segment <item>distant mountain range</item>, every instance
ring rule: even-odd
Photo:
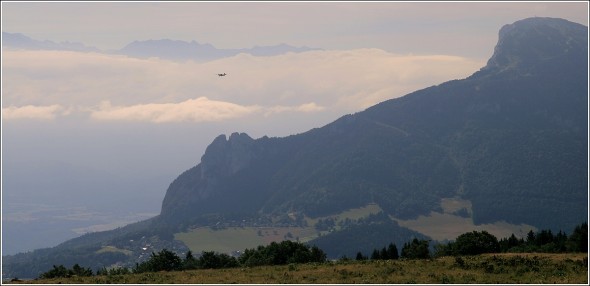
[[[52,41],[47,40],[43,41],[36,40],[19,33],[14,33],[2,32],[2,47],[10,49],[38,50],[62,50],[67,51],[90,52],[100,52],[99,48],[91,47],[87,46],[81,43],[66,42],[56,43]]]
[[[83,52],[95,52],[119,54],[125,55],[130,57],[145,58],[156,57],[162,59],[176,61],[184,61],[191,60],[203,62],[233,56],[241,53],[245,53],[257,56],[273,56],[291,52],[296,53],[315,50],[321,50],[317,48],[301,47],[296,47],[285,44],[281,44],[272,46],[256,46],[252,48],[232,49],[219,49],[210,44],[201,44],[195,41],[188,42],[184,41],[166,39],[156,40],[134,41],[119,50],[111,51],[104,51],[94,47],[87,46],[81,43],[44,41],[36,40],[19,33],[12,33],[2,32],[2,44],[4,48],[13,49],[36,50],[57,50]]]
[[[155,236],[158,241],[175,242],[173,234],[197,227],[216,227],[220,225],[234,225],[307,227],[312,222],[318,230],[333,223],[328,218],[358,209],[379,208],[379,214],[344,222],[308,243],[316,244],[334,258],[357,250],[383,247],[387,241],[394,241],[400,246],[404,239],[426,235],[400,226],[397,222],[444,211],[443,200],[451,199],[469,202],[469,207],[456,215],[470,218],[476,224],[503,222],[530,225],[543,229],[571,231],[574,226],[586,220],[588,213],[588,31],[586,26],[555,18],[528,18],[503,27],[493,54],[485,67],[464,79],[450,81],[383,102],[358,113],[347,115],[325,126],[287,137],[254,139],[244,133],[217,136],[207,148],[199,164],[181,174],[169,185],[159,216],[112,231],[90,234],[66,242],[54,248],[4,258],[3,266],[12,273],[28,275],[37,269],[32,267],[31,261],[44,261],[40,268],[73,261],[93,267],[120,261],[124,256],[98,257],[96,250],[105,245],[136,251],[128,242]],[[70,253],[67,259],[58,260],[58,253]]]

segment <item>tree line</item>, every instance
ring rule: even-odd
[[[273,242],[266,246],[258,246],[257,248],[247,249],[237,258],[224,253],[219,253],[212,251],[203,251],[199,257],[195,257],[189,250],[183,260],[175,253],[166,249],[161,250],[157,253],[153,252],[148,260],[141,263],[136,263],[132,269],[122,267],[108,268],[104,267],[96,271],[96,275],[122,275],[136,273],[167,271],[175,271],[201,269],[213,269],[257,266],[268,265],[282,265],[294,263],[309,263],[314,262],[321,263],[326,262],[327,256],[322,250],[315,246],[309,246],[302,243],[287,240],[279,243]],[[58,266],[53,265],[53,269],[42,274],[39,278],[49,278],[79,276],[92,276],[92,270],[82,268],[76,264],[72,269],[68,269],[62,265]]]
[[[453,242],[446,244],[437,245],[435,250],[436,256],[455,255],[474,255],[484,253],[508,252],[513,253],[538,252],[551,253],[582,252],[587,252],[588,248],[588,226],[586,222],[575,227],[571,235],[567,236],[563,231],[559,231],[555,236],[550,230],[541,230],[537,232],[528,231],[526,238],[518,238],[513,234],[509,237],[498,240],[495,236],[485,231],[479,232],[475,231],[462,234]]]
[[[485,231],[475,231],[469,232],[459,235],[455,241],[434,245],[431,253],[429,240],[415,238],[403,245],[401,252],[398,254],[397,246],[392,243],[381,249],[374,249],[370,257],[371,260],[420,259],[426,259],[431,257],[473,255],[485,253],[499,253],[504,252],[515,253],[536,252],[555,253],[578,252],[587,252],[588,246],[587,222],[575,227],[573,233],[568,237],[563,231],[559,231],[555,236],[550,230],[541,230],[537,232],[529,231],[526,238],[518,238],[513,234],[509,237],[498,240],[495,236]],[[355,260],[367,260],[370,258],[359,251],[356,256]],[[343,257],[345,260],[349,258]]]
[[[459,235],[456,240],[445,244],[438,244],[433,247],[432,254],[429,240],[415,238],[405,243],[399,253],[396,245],[392,243],[380,249],[374,249],[370,257],[366,256],[359,251],[356,256],[356,260],[428,259],[432,257],[449,256],[474,255],[485,253],[514,252],[549,252],[554,253],[577,252],[588,252],[588,235],[587,222],[577,226],[569,237],[562,231],[555,235],[549,230],[543,230],[536,232],[530,231],[525,238],[518,239],[513,233],[510,237],[498,240],[495,236],[485,231],[473,231]],[[219,253],[212,251],[203,251],[197,259],[189,250],[183,260],[174,252],[164,249],[157,253],[153,252],[147,261],[137,264],[132,269],[124,268],[99,269],[95,275],[121,275],[135,273],[167,271],[175,271],[199,269],[211,269],[245,267],[268,265],[282,265],[294,263],[322,263],[327,261],[327,254],[316,246],[309,246],[302,243],[286,240],[279,243],[273,242],[269,245],[245,250],[242,255],[237,258],[224,253]],[[93,276],[92,270],[75,264],[72,268],[68,269],[62,265],[58,266],[54,265],[52,269],[40,275],[40,279],[47,278],[81,276]]]
[[[399,253],[397,247],[394,243],[390,243],[387,247],[384,247],[380,250],[376,248],[371,252],[370,260],[387,260],[408,259],[425,259],[430,257],[429,244],[428,240],[414,238],[409,242],[404,243],[402,248],[401,253]],[[359,251],[357,252],[355,260],[367,260],[370,258]],[[344,257],[341,259],[347,260],[348,258]]]

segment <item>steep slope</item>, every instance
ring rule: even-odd
[[[404,97],[387,101],[353,115],[347,115],[326,126],[286,138],[263,138],[254,140],[244,134],[234,134],[227,140],[221,135],[207,149],[200,164],[183,174],[171,184],[163,203],[161,217],[166,223],[178,224],[206,214],[234,212],[271,214],[276,213],[299,212],[312,217],[336,213],[349,208],[376,203],[390,215],[399,218],[411,218],[440,209],[440,198],[457,197],[473,201],[473,218],[476,223],[502,221],[530,224],[542,228],[569,228],[585,219],[587,212],[587,43],[587,27],[560,19],[530,18],[502,27],[494,54],[486,66],[469,78],[449,82],[412,93]]]

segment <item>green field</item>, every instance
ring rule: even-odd
[[[525,237],[529,230],[537,231],[538,229],[532,225],[522,224],[511,224],[503,221],[499,221],[494,223],[478,225],[474,224],[472,217],[461,217],[452,213],[462,208],[467,209],[469,213],[472,213],[472,205],[471,201],[457,198],[442,198],[440,204],[444,212],[431,212],[427,215],[421,215],[415,219],[403,220],[398,218],[392,217],[399,225],[426,235],[435,240],[453,240],[460,234],[472,231],[480,231],[485,230],[499,238],[508,237],[513,233],[517,237]]]
[[[367,217],[372,214],[376,214],[383,210],[376,204],[369,204],[360,208],[350,209],[338,214],[315,218],[305,217],[308,227],[233,227],[217,230],[206,227],[194,229],[187,232],[175,234],[175,238],[185,243],[193,252],[212,251],[229,254],[235,251],[242,251],[247,248],[254,248],[260,245],[266,245],[272,242],[287,240],[306,242],[316,238],[321,234],[314,227],[319,220],[333,219],[336,225],[335,230],[340,230],[339,224],[347,219],[356,220]],[[421,216],[412,220],[403,220],[392,217],[390,218],[395,221],[401,226],[424,234],[436,240],[452,240],[464,232],[485,230],[499,237],[508,237],[513,233],[518,237],[524,237],[529,230],[538,231],[535,227],[523,224],[519,225],[509,224],[505,222],[497,222],[493,224],[475,225],[470,217],[461,217],[451,213],[461,208],[465,208],[471,211],[471,202],[454,198],[441,199],[442,213],[431,212],[428,216]],[[321,235],[325,235],[329,231],[322,231]]]
[[[303,228],[299,227],[235,227],[218,230],[214,230],[208,227],[204,227],[185,232],[175,234],[175,239],[179,240],[186,244],[189,249],[195,253],[199,253],[203,251],[215,251],[221,253],[230,253],[234,251],[242,251],[248,248],[254,248],[260,245],[266,245],[274,241],[279,242],[285,240],[298,240],[304,242],[317,235],[317,231],[312,227]]]
[[[113,252],[120,252],[126,255],[131,255],[132,253],[130,250],[122,249],[117,248],[113,246],[105,246],[100,249],[96,251],[96,253]]]
[[[306,242],[318,237],[320,232],[316,230],[314,226],[319,219],[334,219],[336,224],[347,219],[356,220],[367,217],[372,214],[376,214],[381,210],[378,205],[370,204],[360,208],[351,209],[335,215],[317,218],[305,218],[309,227],[231,227],[217,230],[207,227],[196,228],[189,231],[175,234],[175,239],[182,241],[189,249],[195,253],[199,253],[203,251],[215,251],[221,253],[231,253],[235,251],[242,251],[248,248],[254,248],[260,245],[267,245],[273,242],[279,242],[285,240],[289,240],[302,242]],[[322,231],[322,235],[328,233]]]
[[[353,283],[376,284],[406,284],[410,283],[433,284],[455,283],[460,284],[588,284],[588,253],[564,254],[552,254],[530,253],[528,254],[490,254],[474,256],[450,257],[422,260],[381,260],[328,262],[320,264],[294,264],[278,266],[244,267],[225,269],[212,269],[102,276],[62,278],[12,282],[10,283],[43,284],[93,284],[112,283],[121,284],[125,283],[136,284],[170,284],[174,283],[191,284],[276,284],[280,283],[299,284],[344,284]]]

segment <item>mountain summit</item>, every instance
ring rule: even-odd
[[[518,21],[512,24],[506,25],[500,29],[498,42],[494,50],[494,54],[489,60],[484,70],[493,70],[497,71],[510,70],[523,70],[538,68],[539,64],[554,61],[559,61],[571,59],[578,61],[587,55],[587,27],[567,21],[567,20],[555,18],[542,18],[536,17]]]
[[[560,19],[530,18],[502,27],[493,55],[485,66],[468,78],[450,81],[383,102],[358,113],[344,116],[326,126],[283,138],[252,138],[243,132],[217,136],[206,150],[199,164],[181,174],[168,187],[159,216],[115,230],[85,235],[52,248],[6,258],[2,266],[17,277],[30,277],[64,262],[59,257],[95,268],[122,262],[133,265],[144,242],[153,237],[150,243],[180,249],[173,235],[197,227],[215,228],[220,225],[305,228],[311,222],[318,231],[333,222],[333,217],[361,209],[379,209],[379,214],[343,222],[338,228],[310,241],[326,251],[330,257],[351,256],[354,251],[381,247],[394,240],[400,246],[409,237],[425,236],[425,228],[404,228],[402,222],[437,215],[460,217],[476,225],[500,223],[568,231],[588,217],[588,48],[587,27]],[[460,203],[464,208],[450,212],[448,202]],[[105,245],[120,252],[100,252]],[[444,222],[437,221],[436,227],[444,227]]]

